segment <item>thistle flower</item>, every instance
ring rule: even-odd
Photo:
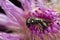
[[[0,15],[0,25],[2,25],[7,26],[5,27],[9,30],[12,30],[14,32],[10,33],[5,33],[8,31],[4,32],[0,32],[1,34],[1,38],[0,36],[1,40],[60,40],[60,34],[59,36],[60,32],[60,21],[59,17],[60,19],[60,14],[56,12],[51,9],[50,9],[46,7],[47,6],[43,7],[44,5],[42,1],[40,0],[41,1],[37,0],[17,0],[20,1],[23,7],[23,9],[17,7],[8,0],[1,0],[0,3],[1,8],[2,7],[6,14],[7,15],[1,14]],[[5,36],[6,34],[6,38]]]

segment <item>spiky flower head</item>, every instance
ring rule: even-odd
[[[20,1],[23,7],[23,9],[16,6],[8,0],[1,0],[0,3],[0,5],[4,11],[5,11],[6,15],[2,14],[0,14],[0,25],[3,25],[8,29],[4,32],[0,32],[1,33],[1,37],[0,37],[2,40],[6,40],[4,39],[9,40],[59,40],[60,38],[60,34],[59,36],[60,32],[60,14],[53,10],[49,8],[44,4],[42,0],[17,0]],[[5,37],[6,34],[7,37]]]

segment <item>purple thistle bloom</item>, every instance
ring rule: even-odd
[[[1,40],[60,40],[60,34],[59,36],[60,32],[60,14],[56,12],[51,9],[50,9],[45,6],[46,7],[42,7],[45,5],[42,0],[38,1],[40,0],[17,0],[20,1],[23,7],[23,9],[17,7],[12,3],[8,0],[1,0],[0,3],[0,5],[4,11],[5,11],[6,15],[2,14],[0,14],[0,25],[2,25],[6,26],[8,30],[6,31],[10,30],[14,31],[12,33],[0,32],[1,38],[0,36]]]

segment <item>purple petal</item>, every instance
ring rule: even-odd
[[[6,15],[2,14],[0,14],[0,25],[5,25],[7,23],[8,17]]]
[[[45,0],[17,0],[21,2],[24,9],[28,11],[30,11],[36,8],[37,7],[43,6],[45,4],[44,1]]]
[[[24,9],[28,11],[29,10],[30,12],[32,8],[31,5],[32,5],[31,0],[17,0],[21,2]]]
[[[14,22],[5,15],[4,14],[0,14],[0,25],[3,25],[9,28],[12,28],[19,29],[19,25],[20,26],[18,23]],[[7,22],[7,20],[8,20],[8,21]]]
[[[23,16],[24,16],[24,11],[23,10],[15,6],[15,5],[11,3],[10,1],[7,0],[4,1],[4,0],[1,0],[1,7],[4,9],[5,12],[6,12],[7,16],[12,20],[21,24],[22,26],[24,22],[23,22],[24,17]],[[23,18],[23,19],[22,19]]]
[[[0,32],[0,40],[20,40],[24,39],[24,35],[22,34],[10,34],[2,32]],[[20,38],[20,36],[21,36],[21,37]]]

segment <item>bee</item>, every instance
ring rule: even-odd
[[[41,24],[43,26],[41,27],[46,27],[47,26],[47,22],[42,19],[34,18],[29,18],[28,20],[27,18],[26,24],[29,28],[31,24],[32,25],[36,25]]]
[[[50,22],[40,18],[28,18],[26,22],[27,27],[30,28],[31,25],[39,25],[39,23],[42,27],[42,30],[45,30],[47,27],[49,23]]]

